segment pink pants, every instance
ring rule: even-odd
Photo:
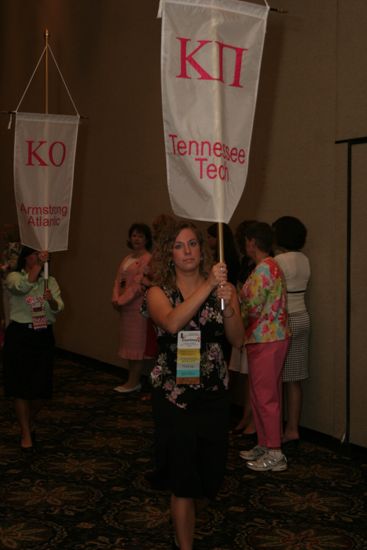
[[[258,445],[270,448],[281,448],[281,412],[282,390],[282,371],[289,343],[289,339],[267,343],[249,344],[246,346],[248,358],[248,371],[250,391],[250,398],[258,440]]]

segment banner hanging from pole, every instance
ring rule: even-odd
[[[187,218],[206,221],[228,223],[241,197],[247,177],[249,156],[266,25],[269,8],[236,0],[166,0],[161,4],[162,18],[162,37],[161,66],[163,115],[166,155],[168,189],[173,210],[176,215]]]
[[[74,168],[79,120],[80,116],[28,113],[17,112],[15,123],[14,165],[14,183],[16,204],[20,234],[22,244],[38,250],[46,250],[50,252],[67,250],[74,172]]]

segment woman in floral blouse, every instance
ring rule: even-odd
[[[287,461],[281,450],[281,403],[282,371],[288,347],[289,339],[286,286],[283,273],[274,259],[270,257],[273,241],[273,232],[267,223],[255,222],[246,229],[246,253],[255,262],[256,266],[245,283],[240,294],[245,325],[245,338],[248,361],[250,396],[258,440],[258,444],[250,451],[241,451],[240,456],[246,461],[249,468],[256,471],[281,471],[287,469]]]
[[[148,290],[147,303],[149,314],[157,327],[159,352],[156,364],[151,374],[153,389],[153,407],[158,433],[158,446],[163,444],[163,452],[167,454],[167,476],[172,493],[171,500],[171,510],[176,536],[176,542],[181,550],[192,550],[195,525],[195,500],[214,498],[223,479],[226,458],[228,426],[227,369],[223,355],[223,345],[225,336],[232,345],[240,347],[243,340],[243,325],[235,289],[227,281],[227,269],[224,263],[218,263],[209,270],[209,258],[201,233],[192,223],[178,222],[158,245],[153,257],[153,271],[156,275],[155,285]],[[224,301],[224,311],[220,306],[220,298]]]

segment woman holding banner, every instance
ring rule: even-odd
[[[53,326],[56,316],[64,307],[59,287],[54,277],[50,276],[46,288],[43,273],[43,267],[48,258],[48,252],[39,252],[27,247],[23,247],[18,260],[17,269],[8,275],[5,282],[6,289],[10,294],[10,323],[6,330],[3,354],[4,364],[4,380],[5,396],[15,398],[15,410],[21,433],[21,450],[28,453],[33,451],[34,439],[34,420],[45,399],[52,398],[52,388],[54,345]]]
[[[181,550],[191,550],[194,536],[196,508],[198,502],[215,497],[224,476],[227,448],[229,409],[227,390],[228,375],[223,353],[223,345],[226,337],[233,346],[240,347],[243,341],[243,326],[235,288],[227,282],[227,269],[224,263],[218,263],[209,270],[210,260],[201,232],[190,222],[177,222],[159,243],[153,262],[154,284],[147,292],[147,303],[149,314],[157,327],[159,352],[157,362],[151,374],[153,390],[153,410],[158,430],[158,447],[161,441],[167,455],[167,476],[172,493],[171,500],[171,510],[178,546]],[[224,301],[224,311],[220,306],[220,298]]]

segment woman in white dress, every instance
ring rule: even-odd
[[[283,372],[283,380],[285,388],[286,406],[286,423],[283,436],[283,443],[298,442],[299,438],[299,424],[302,407],[302,380],[308,379],[308,361],[310,326],[310,320],[305,301],[305,296],[311,272],[308,257],[300,251],[305,245],[307,233],[306,228],[299,219],[289,216],[284,216],[275,221],[272,226],[275,234],[275,259],[285,275],[287,289],[289,322],[292,334]]]

